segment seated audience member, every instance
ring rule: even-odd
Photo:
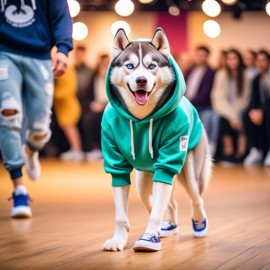
[[[110,59],[107,54],[104,54],[99,57],[98,63],[96,69],[93,74],[87,94],[86,100],[86,104],[88,111],[84,116],[84,123],[85,135],[88,143],[87,148],[89,152],[85,155],[87,160],[94,160],[102,158],[101,147],[101,122],[104,110],[108,102],[105,86],[105,79],[108,66]]]
[[[78,127],[80,132],[83,150],[86,151],[87,143],[88,138],[85,137],[83,126],[83,115],[84,115],[88,112],[88,108],[85,105],[85,101],[92,74],[92,70],[90,68],[86,63],[86,47],[85,47],[81,45],[76,47],[74,54],[75,62],[75,68],[77,76],[77,96],[79,100],[82,112],[81,115],[80,119],[78,123]]]
[[[225,68],[219,70],[216,74],[212,94],[212,102],[214,110],[220,115],[220,133],[222,144],[222,155],[221,160],[232,163],[242,161],[246,153],[246,137],[244,133],[241,118],[242,120],[243,113],[247,108],[250,98],[251,81],[248,73],[245,69],[241,54],[236,49],[227,50]],[[236,139],[236,147],[234,147],[234,139]]]
[[[174,57],[181,70],[182,74],[185,76],[187,72],[191,67],[192,65],[192,61],[189,53],[188,52],[184,52],[179,55]]]
[[[258,73],[258,71],[256,67],[256,58],[257,54],[254,50],[248,49],[250,50],[246,50],[244,54],[244,61],[246,68],[249,73],[251,78],[253,79]]]
[[[61,77],[56,79],[54,101],[54,109],[57,121],[60,127],[63,131],[70,145],[70,150],[61,154],[60,157],[63,160],[81,160],[85,157],[82,151],[81,141],[79,131],[77,127],[77,124],[80,118],[81,110],[80,105],[78,99],[76,95],[77,85],[77,81],[76,72],[74,68],[70,66],[65,74]]]
[[[214,156],[216,147],[216,141],[217,143],[219,128],[218,130],[219,119],[217,114],[212,110],[211,101],[211,92],[215,73],[213,69],[211,69],[208,63],[210,52],[208,48],[204,46],[198,46],[195,51],[194,65],[187,72],[185,77],[186,79],[187,90],[185,96],[191,101],[198,111],[201,119],[203,123],[209,138],[210,146],[211,151]]]
[[[244,125],[248,139],[248,141],[250,148],[249,154],[243,162],[248,165],[252,164],[261,163],[263,160],[263,152],[265,152],[266,156],[264,160],[264,166],[270,166],[270,74],[269,70],[270,66],[270,55],[266,50],[262,50],[258,52],[256,63],[259,73],[253,80],[251,101],[248,109],[244,117]]]
[[[225,68],[226,63],[226,59],[227,51],[225,50],[221,50],[219,53],[219,55],[217,69],[220,69]]]

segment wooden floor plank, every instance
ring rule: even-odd
[[[180,206],[179,212],[180,230],[178,235],[162,240],[163,250],[155,253],[141,253],[133,251],[133,244],[143,232],[147,224],[148,214],[138,199],[133,184],[131,189],[129,209],[129,218],[132,225],[127,246],[123,252],[114,253],[102,251],[103,242],[112,235],[114,227],[114,210],[110,176],[103,173],[102,162],[90,163],[65,163],[55,160],[42,160],[42,176],[40,180],[33,183],[27,180],[26,184],[34,200],[32,207],[34,218],[27,220],[13,220],[9,218],[10,204],[7,199],[11,194],[11,185],[8,175],[1,166],[0,171],[0,269],[142,269],[197,269],[201,270],[217,269],[222,270],[236,269],[243,270],[270,269],[270,236],[269,232],[270,216],[270,169],[259,167],[249,168],[237,167],[229,168],[218,166],[214,168],[213,178],[205,197],[205,203],[209,219],[209,235],[204,239],[194,239],[191,235],[190,204],[189,198],[181,186],[177,185],[176,196]]]

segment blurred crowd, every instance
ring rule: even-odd
[[[192,55],[185,53],[175,57],[185,77],[187,87],[186,96],[193,104],[197,108],[209,138],[210,150],[216,161],[230,164],[243,163],[248,165],[260,163],[270,167],[270,53],[264,49],[256,51],[248,50],[241,52],[233,48],[221,51],[217,64],[218,68],[212,68],[209,62],[211,52],[207,46],[197,46]],[[54,111],[52,123],[53,136],[43,151],[43,155],[50,156],[59,156],[63,160],[95,160],[102,159],[100,126],[103,112],[108,102],[105,89],[105,77],[110,58],[107,54],[99,55],[96,67],[91,69],[86,63],[87,52],[85,47],[79,45],[75,50],[75,64],[69,67],[67,73],[62,77],[56,80],[55,85]]]

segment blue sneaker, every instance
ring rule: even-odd
[[[176,225],[168,221],[163,221],[161,227],[160,233],[160,237],[168,237],[178,233],[179,229],[178,225]]]
[[[9,199],[12,199],[14,204],[12,209],[11,210],[11,217],[14,218],[28,218],[32,216],[31,208],[29,207],[28,203],[30,199],[27,193],[27,191],[25,187],[20,185],[16,187],[14,192],[12,193],[12,197]]]
[[[160,239],[160,237],[154,234],[148,233],[144,233],[140,238],[138,241],[136,241],[133,249],[136,251],[158,251],[162,249]]]
[[[208,222],[207,217],[205,220],[201,221],[194,221],[192,218],[192,222],[193,234],[195,237],[205,237],[208,231]]]

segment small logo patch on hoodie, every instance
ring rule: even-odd
[[[180,151],[187,151],[188,147],[188,136],[181,136],[180,139]]]

